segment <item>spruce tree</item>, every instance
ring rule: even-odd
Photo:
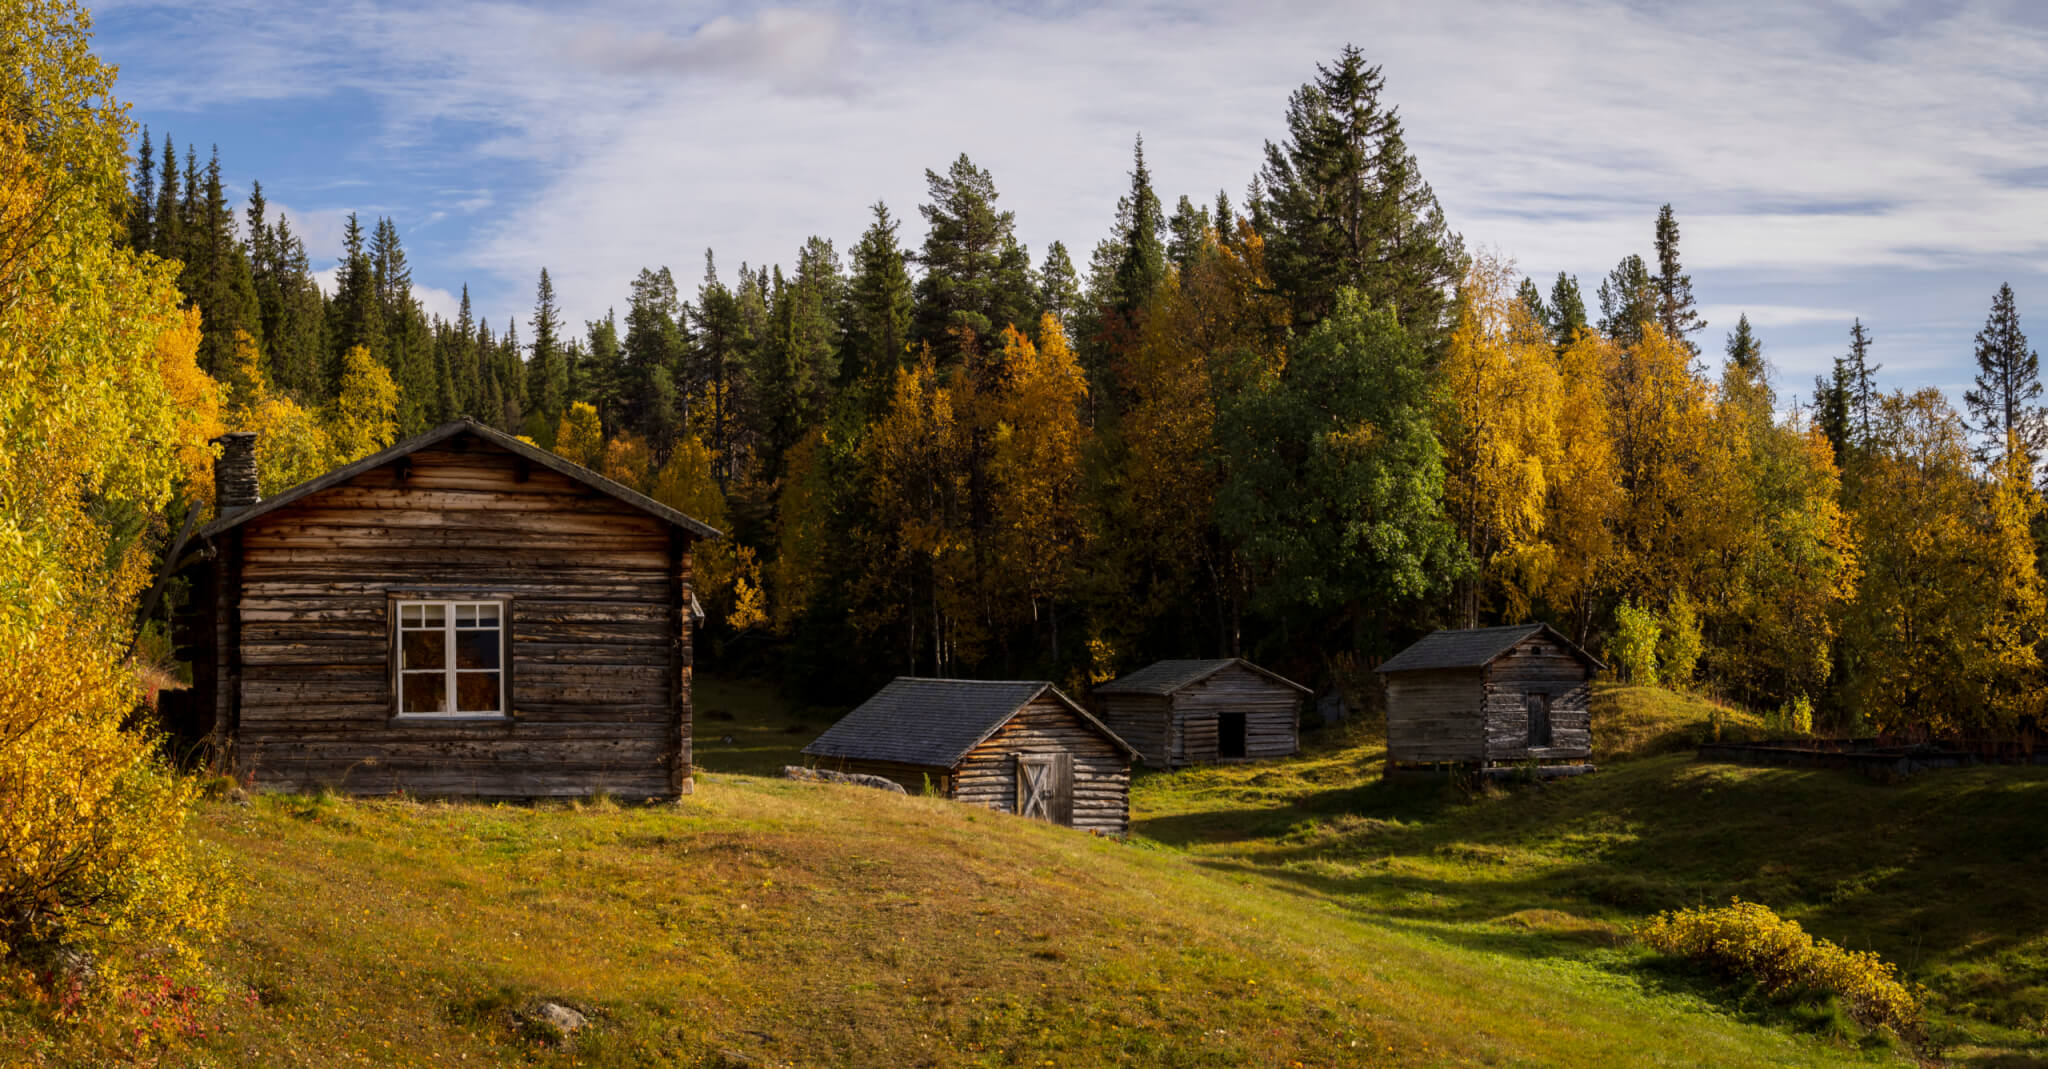
[[[2039,358],[2022,331],[2014,294],[2009,284],[2001,284],[1984,327],[1976,336],[1976,358],[1979,370],[1973,388],[1965,392],[1964,398],[1970,424],[1982,440],[1976,452],[1979,461],[1991,466],[2000,463],[2014,446],[2021,451],[2030,470],[2042,458],[2044,446],[2048,446],[2048,419],[2038,401],[2043,391],[2039,376]]]
[[[873,403],[885,403],[894,374],[905,360],[909,345],[912,309],[912,287],[905,253],[897,240],[898,225],[883,202],[872,207],[873,220],[851,252],[851,276],[843,309],[843,343],[840,370],[841,385],[855,386]]]
[[[536,439],[552,445],[554,430],[567,403],[568,386],[561,335],[562,325],[554,288],[547,269],[542,267],[537,285],[535,309],[529,323],[534,333],[526,369],[528,403],[525,424]]]
[[[1882,366],[1869,361],[1871,336],[1858,317],[1852,325],[1850,350],[1845,363],[1845,402],[1850,419],[1849,426],[1855,437],[1855,444],[1867,447],[1872,442],[1873,425],[1880,398],[1874,377]]]
[[[1198,207],[1184,194],[1179,200],[1167,223],[1168,237],[1166,251],[1167,260],[1176,270],[1184,275],[1206,246],[1211,225],[1210,213],[1206,207]]]
[[[187,186],[189,230],[185,244],[187,257],[179,277],[179,287],[198,307],[202,316],[202,339],[198,356],[200,367],[219,379],[231,375],[239,336],[246,333],[261,353],[264,342],[257,296],[246,253],[238,238],[234,213],[226,202],[217,148],[203,173],[203,183]]]
[[[1559,271],[1550,293],[1548,326],[1553,345],[1560,352],[1575,342],[1580,334],[1589,329],[1587,309],[1576,277]]]
[[[1641,256],[1632,254],[1623,259],[1601,284],[1598,294],[1601,311],[1600,330],[1625,347],[1634,346],[1642,340],[1644,326],[1658,321],[1657,305],[1658,293],[1654,280]]]
[[[139,250],[150,250],[153,246],[153,235],[151,223],[156,206],[154,162],[153,149],[149,132],[145,125],[135,167],[134,184],[126,220],[126,242],[129,247]]]
[[[1135,141],[1129,191],[1118,203],[1117,239],[1120,247],[1114,278],[1112,307],[1126,317],[1133,315],[1151,296],[1165,275],[1166,254],[1161,235],[1165,227],[1161,203],[1152,187],[1149,171],[1144,161],[1142,135]]]
[[[1043,311],[1053,315],[1070,337],[1074,329],[1073,317],[1078,310],[1081,300],[1078,274],[1063,242],[1053,241],[1049,247],[1039,274],[1040,281],[1039,304]]]
[[[1736,330],[1729,335],[1725,349],[1729,366],[1753,375],[1762,369],[1762,353],[1760,341],[1755,337],[1748,317],[1744,312],[1739,318]]]
[[[179,174],[176,164],[176,151],[168,133],[164,139],[161,171],[156,186],[156,204],[152,216],[152,243],[148,249],[164,259],[182,260],[184,256],[182,236]]]
[[[333,392],[339,381],[343,354],[355,347],[364,347],[376,360],[387,363],[383,313],[378,301],[373,263],[366,250],[363,230],[356,214],[351,212],[344,230],[344,252],[337,274],[334,298],[329,305],[327,362],[322,374],[322,392]]]
[[[1700,350],[1689,336],[1704,329],[1707,324],[1698,313],[1692,293],[1690,276],[1683,272],[1679,254],[1679,228],[1671,205],[1667,203],[1660,208],[1655,227],[1654,244],[1659,270],[1653,281],[1656,292],[1656,319],[1669,337],[1686,346],[1696,357]]]
[[[1541,291],[1532,278],[1526,277],[1522,280],[1516,297],[1528,314],[1531,322],[1535,324],[1547,334],[1552,317],[1551,311],[1546,305]]]
[[[1292,300],[1297,326],[1311,326],[1334,308],[1339,290],[1354,288],[1375,307],[1391,309],[1403,325],[1431,346],[1446,327],[1449,296],[1462,277],[1466,259],[1459,236],[1450,230],[1438,203],[1405,142],[1396,110],[1380,101],[1384,81],[1379,68],[1367,66],[1358,47],[1346,45],[1334,66],[1318,65],[1317,77],[1291,96],[1287,115],[1288,137],[1282,145],[1266,144],[1262,195],[1252,210],[1271,214],[1262,231],[1268,238],[1267,260],[1275,285]]]
[[[665,266],[657,270],[642,268],[632,284],[617,372],[616,414],[600,406],[600,415],[645,436],[661,455],[682,432],[685,414],[673,385],[684,358],[684,313],[672,272]],[[663,376],[667,387],[656,389],[656,375]]]
[[[1854,376],[1848,358],[1836,357],[1831,377],[1815,377],[1814,423],[1832,447],[1838,466],[1847,468],[1855,442],[1852,413]]]
[[[1211,222],[1218,235],[1219,242],[1227,246],[1233,245],[1236,237],[1236,220],[1227,191],[1219,190],[1211,214]]]

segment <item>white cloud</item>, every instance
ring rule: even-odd
[[[1107,230],[1139,130],[1161,193],[1240,197],[1266,139],[1280,136],[1287,95],[1348,39],[1381,64],[1423,169],[1467,241],[1499,246],[1540,277],[1568,269],[1588,288],[1624,252],[1646,252],[1657,205],[1676,205],[1688,269],[1746,292],[1710,295],[1716,334],[1747,306],[1754,322],[1793,336],[1777,353],[1804,362],[1852,302],[1881,317],[1929,316],[1922,278],[1968,274],[1942,291],[1983,288],[1976,275],[2029,274],[2048,256],[2048,184],[2037,175],[2048,124],[2048,36],[1989,0],[1930,9],[1896,0],[1847,0],[1833,5],[1703,4],[1678,7],[1600,0],[1545,4],[1345,2],[1018,8],[1002,4],[829,4],[734,14],[715,4],[621,0],[595,8],[462,0],[419,8],[350,0],[310,16],[256,0],[214,0],[180,48],[185,65],[123,89],[190,106],[349,92],[376,100],[384,138],[355,169],[439,153],[475,172],[515,171],[528,191],[483,180],[433,206],[492,219],[449,256],[524,298],[540,265],[550,267],[571,322],[599,316],[641,266],[667,263],[690,286],[710,245],[724,266],[787,259],[809,233],[851,242],[875,199],[886,199],[916,243],[925,167],[939,169],[963,150],[990,171],[1036,255],[1058,238],[1081,260]],[[1898,368],[1954,359],[1952,334],[1893,322]],[[207,19],[235,22],[235,34],[207,34]],[[330,218],[321,246],[338,250],[339,229]]]

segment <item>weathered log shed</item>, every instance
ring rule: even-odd
[[[261,789],[522,797],[610,793],[629,798],[670,797],[691,791],[692,545],[720,532],[576,464],[471,420],[452,422],[267,499],[257,499],[253,434],[226,435],[216,473],[218,519],[199,531],[183,572],[191,584],[191,604],[177,622],[181,656],[194,664],[193,723],[235,775]]]
[[[1435,631],[1378,667],[1386,683],[1389,767],[1447,764],[1487,767],[1501,764],[1583,762],[1591,758],[1590,680],[1605,665],[1547,625],[1538,623],[1477,629]]]
[[[1093,696],[1104,723],[1138,748],[1147,764],[1160,768],[1175,768],[1194,763],[1275,758],[1293,755],[1299,751],[1300,710],[1308,689],[1241,658],[1213,660],[1162,660],[1095,688]]]
[[[913,793],[928,789],[953,800],[1110,835],[1128,832],[1130,767],[1136,751],[1052,684],[1040,681],[977,681],[902,677],[895,679],[804,748],[814,767],[878,775],[897,782]]]

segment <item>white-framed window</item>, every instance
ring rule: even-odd
[[[397,713],[402,716],[502,716],[505,712],[504,660],[506,603],[499,601],[429,600],[399,600],[394,603],[397,614]]]

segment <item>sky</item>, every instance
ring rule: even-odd
[[[330,278],[348,213],[397,221],[423,305],[448,316],[464,283],[495,328],[530,317],[538,271],[546,266],[572,323],[621,307],[639,269],[666,264],[692,293],[711,249],[728,281],[739,264],[789,263],[810,234],[850,248],[882,200],[920,243],[926,176],[964,153],[988,171],[1035,259],[1060,239],[1080,264],[1110,229],[1138,134],[1162,197],[1241,200],[1269,142],[1283,139],[1287,96],[1350,42],[1381,68],[1420,167],[1467,246],[1503,253],[1545,285],[1561,270],[1578,276],[1590,304],[1599,279],[1628,253],[1649,256],[1657,207],[1673,204],[1711,355],[1746,312],[1774,365],[1782,399],[1808,395],[1862,318],[1886,388],[1941,387],[1957,399],[1974,373],[1973,340],[2002,281],[2014,286],[2024,327],[2048,342],[2048,4],[1885,0],[1814,2],[1295,3],[857,2],[775,7],[627,0],[574,5],[448,0],[426,6],[374,0],[106,0],[94,5],[97,51],[121,66],[119,93],[156,138],[218,147],[233,196],[259,181]]]

